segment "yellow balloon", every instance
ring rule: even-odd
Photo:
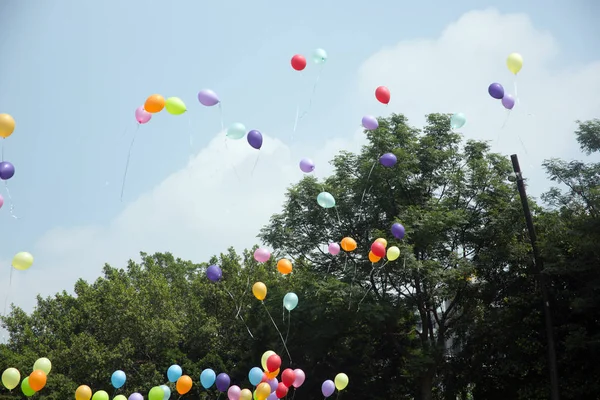
[[[39,370],[43,371],[46,375],[50,373],[52,366],[51,362],[48,358],[44,357],[40,358],[34,363],[33,370]]]
[[[14,132],[15,126],[15,121],[13,117],[11,115],[7,114],[0,114],[0,137],[5,138],[9,137]]]
[[[253,285],[252,290],[253,294],[258,300],[262,301],[266,298],[267,292],[267,288],[265,284],[261,282],[257,282]]]
[[[334,382],[335,382],[336,389],[340,391],[344,389],[348,386],[349,381],[349,377],[344,373],[338,373],[335,378]]]
[[[400,251],[398,247],[394,246],[392,246],[387,250],[387,254],[386,254],[389,261],[393,261],[397,259],[400,255]]]
[[[274,351],[270,350],[269,350],[264,353],[263,354],[261,358],[261,363],[263,370],[267,371],[267,361],[270,356],[276,354]]]
[[[256,394],[258,399],[263,400],[267,398],[271,393],[271,388],[269,384],[270,383],[262,382],[257,386],[256,390]]]
[[[252,400],[253,394],[252,396],[252,392],[248,389],[242,389],[240,393],[239,400]]]
[[[379,242],[383,244],[385,248],[386,246],[387,248],[388,243],[387,243],[386,239],[382,238],[379,238],[375,240],[375,242]]]
[[[92,391],[90,387],[86,385],[82,385],[77,388],[77,389],[75,393],[75,399],[78,400],[90,400],[92,396]]]
[[[507,63],[508,68],[512,73],[516,75],[521,69],[523,65],[523,60],[522,56],[518,53],[512,53],[508,56],[506,64]]]
[[[2,374],[2,375],[1,379],[3,384],[8,390],[12,390],[13,389],[19,385],[21,376],[19,371],[15,368],[7,368]]]
[[[165,107],[168,113],[172,114],[173,115],[180,115],[186,112],[187,110],[185,103],[179,98],[177,97],[171,97],[167,99],[166,100]]]
[[[24,271],[28,269],[32,266],[34,260],[32,255],[30,253],[26,252],[19,252],[13,257],[12,264],[13,267],[18,270]]]

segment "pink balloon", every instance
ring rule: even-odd
[[[270,250],[268,250],[264,248],[258,248],[254,253],[254,257],[256,261],[263,263],[268,261],[269,260],[271,255],[269,251]]]
[[[328,247],[328,250],[330,254],[335,256],[335,255],[339,254],[340,250],[340,245],[337,243],[330,243]]]
[[[304,382],[306,377],[304,371],[300,369],[296,369],[294,370],[295,376],[295,380],[293,384],[294,387],[297,388],[301,386]]]
[[[142,105],[135,110],[135,117],[136,119],[139,124],[144,124],[150,121],[152,114],[146,111]]]
[[[227,393],[228,395],[228,399],[231,400],[239,400],[239,399],[241,395],[241,390],[239,386],[235,385],[234,385],[229,388]]]
[[[0,208],[3,206],[4,202],[3,196],[1,194],[0,196]]]

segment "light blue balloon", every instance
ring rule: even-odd
[[[289,311],[291,311],[297,307],[299,301],[298,297],[295,293],[291,292],[289,292],[284,296],[283,300],[283,304],[285,308]]]
[[[313,53],[313,61],[317,64],[322,64],[326,62],[327,58],[327,54],[325,50],[320,48],[318,49],[316,49]]]
[[[114,388],[118,389],[122,387],[125,384],[126,380],[126,376],[125,372],[121,370],[116,370],[118,371],[114,371],[111,377],[111,384],[112,384]]]
[[[175,383],[182,375],[182,369],[179,365],[173,364],[175,365],[172,365],[168,368],[167,375],[169,382]]]
[[[260,368],[256,367],[253,367],[249,372],[248,376],[250,383],[254,386],[256,386],[261,383],[263,376],[263,372]]]
[[[451,120],[451,125],[452,129],[458,129],[464,126],[466,122],[466,116],[462,113],[456,113],[452,115]]]
[[[163,389],[164,393],[164,395],[163,400],[169,400],[171,396],[171,390],[168,386],[164,385],[159,386]]]
[[[326,208],[334,208],[336,203],[334,197],[328,192],[321,192],[317,197],[317,202],[321,207]]]
[[[239,123],[233,123],[227,130],[226,136],[231,139],[238,140],[244,137],[246,133],[246,128],[243,124]]]
[[[200,376],[200,380],[202,385],[205,389],[209,389],[215,382],[216,378],[216,374],[212,369],[208,368],[208,369],[203,370]]]

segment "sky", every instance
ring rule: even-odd
[[[104,263],[123,268],[128,259],[139,259],[139,252],[171,251],[177,257],[202,262],[232,246],[241,250],[257,243],[256,234],[282,206],[286,188],[303,177],[297,163],[305,156],[315,160],[317,177],[325,177],[331,170],[328,162],[340,149],[358,151],[365,140],[359,125],[363,115],[385,116],[401,111],[418,127],[430,112],[463,112],[468,120],[462,131],[466,138],[489,140],[493,149],[507,155],[517,152],[532,195],[538,196],[550,186],[540,163],[549,157],[583,158],[573,137],[574,121],[600,117],[600,27],[596,22],[600,7],[594,0],[548,1],[502,1],[407,2],[389,1],[339,3],[308,0],[301,2],[219,2],[135,0],[33,2],[0,1],[0,113],[10,113],[18,123],[14,134],[3,142],[5,159],[16,166],[16,175],[8,182],[16,219],[11,214],[6,189],[0,185],[6,203],[0,211],[0,298],[31,311],[38,293],[46,296],[72,288],[76,279],[96,280]],[[182,117],[161,113],[137,130],[133,112],[151,93],[181,97],[189,109]],[[486,94],[490,82],[500,82],[512,94],[515,80],[504,63],[511,52],[521,52],[525,63],[517,79],[519,103],[510,114]],[[260,152],[249,147],[246,141],[225,141],[220,123],[241,122],[264,133],[264,144]],[[10,260],[18,251],[32,252],[36,260],[31,270],[11,273]],[[220,96],[222,109],[202,107],[196,99],[198,90],[210,88]],[[387,108],[374,99],[374,89],[381,84],[390,88],[393,97]],[[301,74],[290,67],[290,57],[304,53],[310,64]],[[326,50],[329,58],[322,68],[312,63],[310,55],[318,47]],[[135,137],[122,201],[120,195],[128,149],[134,133]],[[308,111],[293,132],[297,106]]]

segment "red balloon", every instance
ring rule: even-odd
[[[281,358],[278,355],[274,354],[267,359],[266,366],[267,364],[267,369],[269,372],[273,372],[280,368],[282,362]]]
[[[285,369],[282,373],[281,380],[284,385],[289,388],[291,386],[292,386],[295,380],[295,373],[292,369],[288,368],[289,369]]]
[[[269,379],[266,372],[262,374],[264,375],[263,376],[261,382],[261,383],[266,382],[270,381],[269,380]]]
[[[386,250],[384,245],[380,242],[374,242],[371,246],[371,252],[375,255],[379,257],[384,257],[386,254]]]
[[[286,396],[288,392],[288,386],[287,386],[282,382],[280,382],[276,390],[276,397],[280,399]]]
[[[384,104],[388,104],[390,100],[391,95],[389,89],[384,86],[380,86],[376,89],[375,94],[377,100]]]
[[[305,58],[305,57],[299,54],[297,54],[292,57],[291,61],[291,65],[294,70],[301,71],[306,68],[307,62]]]

